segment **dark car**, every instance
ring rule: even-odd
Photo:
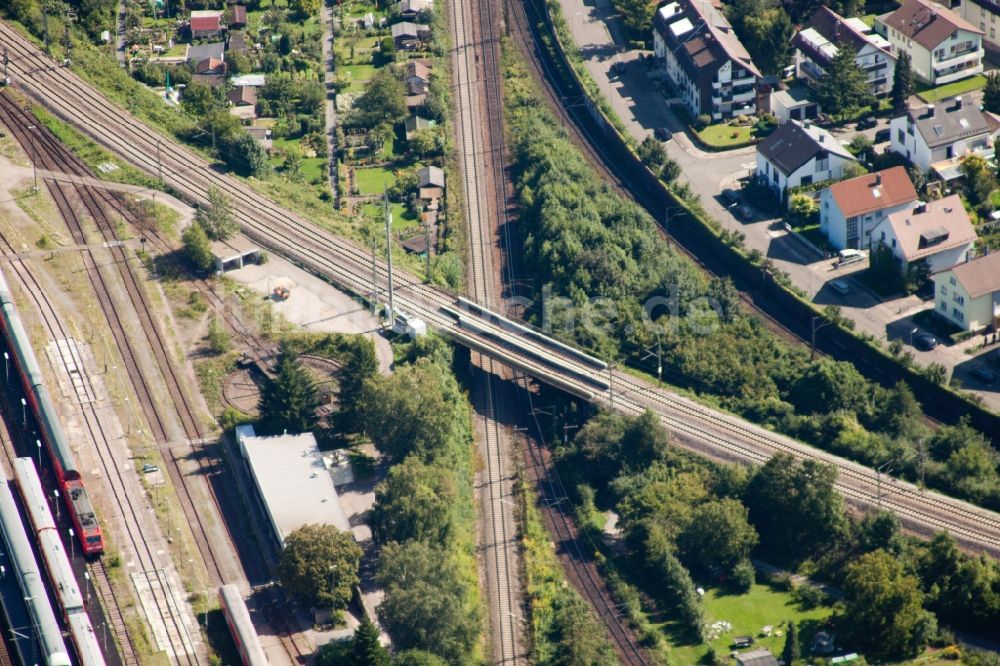
[[[879,130],[875,133],[874,138],[874,143],[881,143],[889,141],[891,137],[891,131],[888,127],[883,129]]]
[[[938,344],[936,337],[929,333],[924,332],[916,335],[914,337],[913,345],[918,349],[925,351],[929,351],[935,348]]]
[[[974,366],[970,372],[973,377],[987,384],[992,384],[996,378],[996,373],[992,370],[984,366]]]
[[[654,129],[654,137],[661,141],[667,141],[672,138],[672,132],[664,127],[659,127]]]
[[[858,130],[862,130],[874,128],[877,126],[877,119],[874,117],[867,117],[858,122],[856,129]]]
[[[739,193],[732,189],[724,189],[721,193],[721,198],[726,207],[731,207],[743,203]]]
[[[753,218],[753,210],[746,204],[739,204],[735,209],[735,214],[743,220],[748,221]]]

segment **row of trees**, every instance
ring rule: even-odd
[[[728,584],[738,590],[747,589],[754,579],[750,555],[793,569],[803,564],[842,588],[846,598],[834,618],[843,643],[881,661],[916,655],[937,633],[937,621],[996,638],[1000,625],[1000,565],[986,557],[962,556],[951,537],[940,533],[930,543],[903,538],[897,517],[878,512],[858,522],[851,521],[835,488],[836,469],[813,460],[797,461],[785,454],[777,455],[757,470],[708,463],[674,450],[658,420],[650,413],[634,419],[601,412],[556,452],[564,478],[593,487],[600,502],[617,511],[629,555],[642,585],[700,641],[703,626],[702,611],[692,576],[705,580],[727,572]],[[935,446],[947,447],[953,433],[945,433]]]

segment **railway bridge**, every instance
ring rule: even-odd
[[[882,479],[872,470],[772,432],[728,414],[711,409],[627,373],[606,368],[549,339],[483,313],[455,315],[456,296],[402,271],[395,271],[395,302],[399,308],[455,341],[580,398],[628,414],[639,414],[648,409],[656,413],[679,445],[715,459],[745,463],[761,463],[779,451],[835,464],[839,472],[837,487],[847,501],[863,508],[878,506],[896,512],[906,527],[923,534],[945,529],[967,548],[1000,555],[1000,515],[901,481]],[[364,296],[372,291],[372,259],[367,250],[324,229],[269,199],[242,181],[217,171],[204,157],[140,121],[85,82],[69,68],[58,65],[8,24],[0,24],[0,46],[8,48],[11,56],[8,73],[13,86],[127,162],[160,179],[164,185],[195,204],[207,202],[208,187],[216,186],[231,199],[244,233],[254,241],[352,293]],[[377,290],[387,288],[387,266],[377,261]]]

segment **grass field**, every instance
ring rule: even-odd
[[[344,65],[339,68],[341,72],[350,76],[350,84],[347,89],[350,92],[362,92],[368,81],[370,81],[376,70],[375,65],[365,64]]]
[[[753,126],[738,127],[722,124],[710,125],[698,132],[699,139],[707,145],[716,148],[730,148],[744,145],[750,142],[752,138]]]
[[[746,594],[734,595],[718,589],[708,589],[703,599],[706,623],[710,625],[718,621],[726,621],[732,625],[733,630],[708,643],[696,645],[685,642],[675,623],[670,621],[660,623],[672,647],[670,651],[671,663],[680,665],[696,664],[706,653],[709,646],[714,647],[718,655],[725,655],[731,652],[730,646],[734,637],[740,635],[749,635],[755,638],[755,648],[763,646],[779,657],[784,647],[785,638],[776,636],[764,637],[760,635],[763,627],[769,625],[783,632],[787,630],[785,621],[794,621],[799,624],[800,642],[805,652],[811,642],[812,636],[832,613],[831,608],[823,607],[804,611],[792,600],[790,594],[767,585],[757,584]]]
[[[395,181],[395,177],[391,170],[379,167],[372,167],[368,168],[358,168],[354,170],[355,180],[358,189],[358,193],[362,196],[381,194],[384,188],[392,185]]]
[[[393,222],[392,226],[394,231],[403,231],[414,227],[418,224],[419,220],[415,217],[411,215],[406,206],[400,203],[390,203],[390,209],[392,214]],[[381,204],[365,204],[362,208],[362,215],[367,219],[375,221],[383,221],[383,210]]]
[[[937,87],[918,86],[917,95],[926,102],[931,103],[946,98],[952,97],[976,90],[985,86],[986,82],[986,77],[981,74]]]

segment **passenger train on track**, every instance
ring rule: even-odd
[[[243,598],[235,585],[229,584],[219,587],[218,594],[220,603],[223,614],[240,655],[244,666],[267,666],[268,661],[252,622],[249,612]]]
[[[102,533],[95,513],[88,496],[74,455],[62,429],[58,416],[52,403],[28,335],[15,308],[7,282],[0,272],[0,325],[11,349],[21,379],[23,390],[41,431],[41,438],[49,455],[57,480],[61,495],[74,524],[74,533],[80,541],[82,552],[87,556],[95,556],[103,553],[104,543]]]

